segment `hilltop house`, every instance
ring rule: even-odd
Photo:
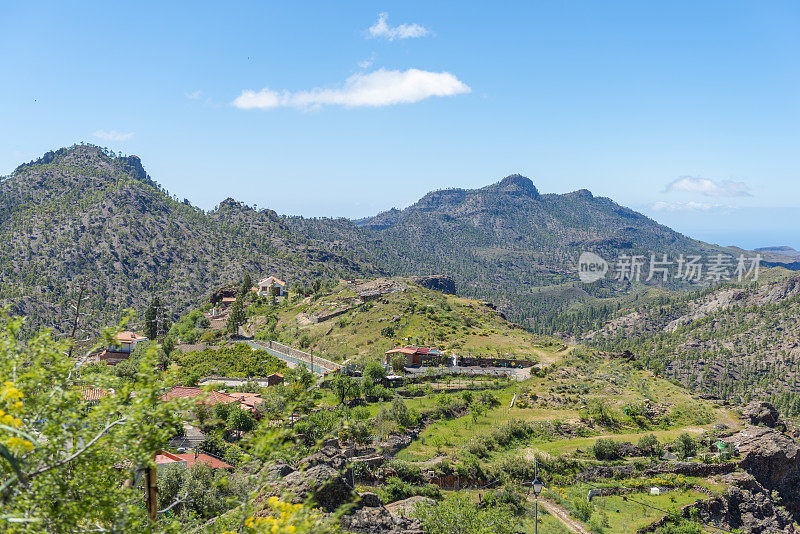
[[[385,364],[389,365],[394,355],[399,354],[405,356],[406,360],[405,366],[409,367],[422,365],[423,360],[429,360],[438,358],[442,355],[438,350],[425,347],[404,346],[406,347],[395,347],[385,352]]]
[[[273,276],[270,276],[259,281],[257,294],[260,296],[274,296],[279,297],[284,296],[287,294],[285,282]]]

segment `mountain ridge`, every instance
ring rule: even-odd
[[[577,256],[585,249],[610,254],[621,249],[628,253],[656,251],[707,252],[721,249],[684,236],[634,211],[583,189],[564,194],[540,193],[531,179],[515,173],[479,189],[447,189],[429,192],[413,205],[401,210],[393,209],[362,220],[291,217],[263,209],[258,211],[230,197],[207,212],[172,196],[148,175],[138,156],[121,156],[92,145],[77,145],[45,153],[41,158],[22,164],[0,184],[0,242],[6,249],[2,257],[0,302],[12,303],[15,312],[34,316],[57,315],[60,319],[46,324],[65,326],[69,301],[80,277],[87,275],[99,285],[93,289],[94,305],[104,310],[98,315],[110,319],[114,309],[129,307],[139,310],[153,294],[166,292],[178,310],[247,271],[256,276],[269,271],[302,282],[314,277],[451,274],[461,295],[495,302],[516,322],[535,321],[541,305],[540,287],[564,287],[564,304],[582,300],[592,293],[613,291],[606,286],[579,286],[575,272]]]

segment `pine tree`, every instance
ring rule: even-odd
[[[154,340],[168,332],[171,326],[171,322],[167,316],[165,307],[161,303],[159,297],[154,297],[145,313],[144,320],[144,334],[149,340]]]
[[[227,332],[231,334],[237,333],[239,326],[243,325],[246,321],[246,316],[243,307],[243,296],[240,294],[232,306],[226,325]]]
[[[161,306],[158,297],[155,297],[151,302],[145,313],[144,320],[144,333],[147,338],[154,341],[158,335],[158,318]]]
[[[239,294],[243,296],[247,294],[252,287],[252,280],[250,274],[246,273],[243,279],[242,286],[241,286]]]

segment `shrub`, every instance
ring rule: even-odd
[[[389,338],[393,338],[395,335],[395,329],[391,326],[385,326],[381,331],[381,335],[384,337]]]
[[[381,385],[377,385],[374,389],[374,395],[378,397],[381,401],[393,400],[395,393],[387,388]]]
[[[646,455],[651,456],[656,454],[660,448],[659,442],[657,438],[654,434],[648,434],[640,438],[638,442],[638,448]]]
[[[483,499],[482,507],[492,507],[505,506],[512,510],[516,515],[520,515],[524,514],[527,508],[527,503],[525,496],[515,491],[508,486],[504,486],[502,490],[498,491],[491,491],[487,493]]]
[[[601,460],[612,460],[620,458],[620,444],[612,439],[610,438],[599,438],[592,446],[591,450],[596,459]]]
[[[689,433],[681,433],[675,442],[676,452],[683,458],[694,456],[697,450],[697,442]]]
[[[591,503],[582,499],[577,498],[570,502],[570,513],[579,520],[585,522],[589,521],[593,512],[593,507]]]
[[[413,496],[423,496],[438,500],[442,498],[441,492],[438,486],[432,484],[416,485],[410,484],[397,477],[390,477],[382,487],[378,490],[378,494],[384,503],[390,503],[409,498]]]
[[[422,483],[422,472],[420,467],[414,464],[401,460],[392,460],[388,465],[389,468],[394,470],[398,478],[406,482],[413,483]]]
[[[506,506],[477,508],[468,496],[460,493],[455,493],[447,497],[443,502],[433,505],[419,504],[412,515],[421,520],[425,534],[512,534],[517,531],[519,522],[510,509]]]

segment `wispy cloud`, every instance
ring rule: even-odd
[[[133,132],[119,132],[114,130],[108,131],[102,130],[98,130],[93,133],[94,137],[107,141],[123,141],[128,140],[132,138],[134,134]]]
[[[420,38],[431,34],[431,32],[426,28],[416,23],[409,24],[405,23],[397,26],[391,26],[387,23],[388,17],[388,13],[383,12],[378,15],[378,19],[376,23],[368,28],[368,38],[383,38],[390,41],[397,39]]]
[[[683,176],[673,181],[666,187],[665,192],[686,192],[699,193],[705,196],[720,197],[752,196],[749,191],[749,187],[743,182],[739,182],[730,180],[714,181],[704,178],[688,176]]]
[[[373,52],[370,56],[370,57],[358,62],[358,64],[359,68],[363,70],[367,69],[373,65],[376,57],[375,53]]]
[[[189,99],[194,100],[198,100],[202,98],[203,94],[202,90],[198,90],[188,93],[186,93],[186,97]]]
[[[653,210],[660,211],[668,211],[672,212],[679,211],[709,211],[723,209],[736,209],[732,206],[726,206],[720,204],[694,201],[680,202],[672,202],[658,201],[651,206]]]
[[[435,96],[451,96],[471,92],[470,87],[448,72],[432,72],[416,69],[410,69],[403,71],[380,69],[370,73],[358,73],[351,76],[339,88],[316,88],[304,91],[292,92],[286,91],[280,92],[265,88],[259,91],[245,90],[231,104],[240,109],[259,109],[266,110],[281,107],[291,107],[301,109],[314,109],[328,105],[336,105],[348,108],[359,107],[379,107],[405,103],[413,103]]]

